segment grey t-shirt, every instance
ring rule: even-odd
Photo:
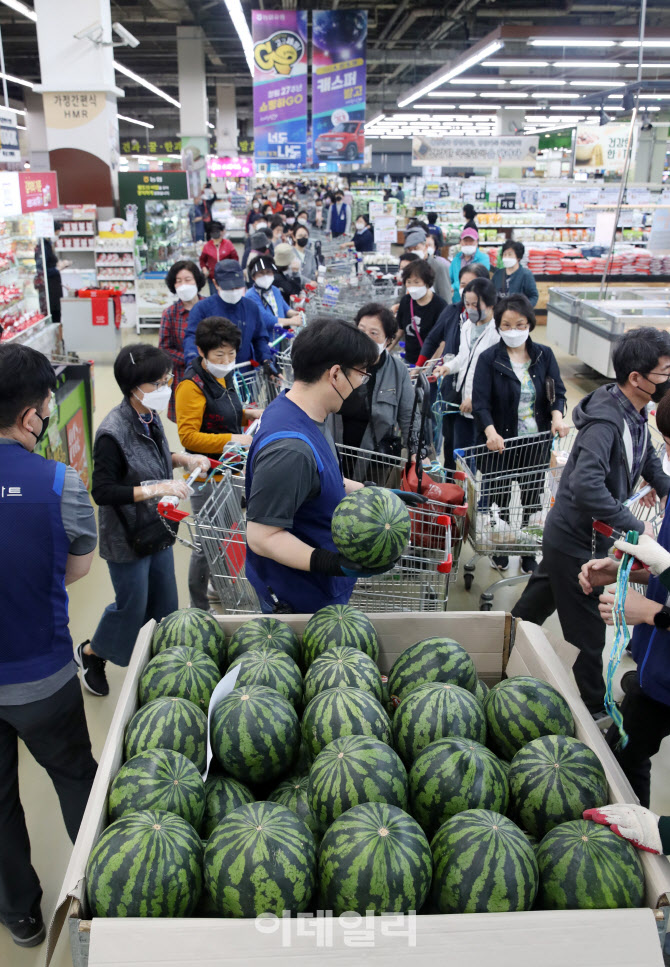
[[[253,479],[247,507],[247,520],[266,525],[287,529],[291,527],[297,510],[308,500],[320,494],[320,480],[313,449],[302,440],[288,438],[274,441],[261,449],[255,457],[253,468]],[[333,453],[337,458],[337,450],[331,433],[326,424],[314,422],[326,439]]]
[[[87,490],[74,467],[67,467],[61,497],[61,516],[66,534],[70,542],[69,553],[78,556],[87,554],[95,549],[97,542],[97,530],[94,509]],[[54,694],[76,675],[78,670],[74,660],[55,673],[37,681],[0,686],[0,705],[20,705],[45,699]],[[0,444],[14,444],[16,441],[0,437]]]

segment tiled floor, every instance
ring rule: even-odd
[[[43,910],[46,920],[50,917],[60,890],[70,851],[70,847],[54,790],[44,772],[21,747],[20,774],[22,798],[32,841],[33,861],[44,888]],[[75,643],[91,636],[102,609],[113,597],[106,565],[97,557],[88,577],[71,588],[70,601],[70,624]],[[108,671],[111,692],[109,698],[101,699],[85,694],[85,704],[95,757],[101,752],[125,671],[110,664]],[[461,578],[451,588],[449,604],[450,610],[472,610],[478,607],[479,593],[497,578],[486,559],[478,562],[472,590],[465,592]],[[658,812],[670,813],[670,770],[667,744],[654,761],[652,789],[652,807]],[[4,967],[36,967],[44,963],[45,947],[23,952],[11,943],[8,933],[0,926],[0,964]],[[557,354],[562,373],[567,383],[570,406],[597,385],[590,376],[582,374],[583,367],[573,358]],[[96,425],[120,399],[110,367],[97,365],[96,370]],[[189,551],[177,545],[175,554],[181,606],[187,605],[186,578]],[[496,609],[511,609],[524,585],[518,584],[499,590],[494,601]],[[54,967],[72,967],[66,930],[53,959]],[[560,626],[553,616],[544,626],[550,637],[560,638]],[[167,423],[170,440],[178,449],[178,438],[173,424]],[[512,558],[508,575],[517,574],[518,560]],[[462,561],[466,559],[470,551],[466,548]],[[541,330],[537,333],[538,341],[542,340]]]

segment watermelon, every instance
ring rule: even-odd
[[[316,756],[327,744],[344,735],[369,735],[377,738],[388,745],[392,745],[391,722],[380,703],[369,693],[357,688],[339,687],[324,690],[316,695],[307,706],[303,714],[301,729],[303,739],[312,755]]]
[[[291,770],[292,774],[303,776],[308,774],[314,757],[302,737],[298,753]]]
[[[204,772],[206,763],[207,717],[202,709],[186,699],[174,697],[167,697],[153,700],[138,710],[131,718],[126,728],[124,749],[126,760],[149,749],[159,748],[170,749],[181,753],[191,760],[199,771]]]
[[[375,629],[369,618],[361,611],[349,605],[329,605],[316,612],[307,623],[302,638],[303,666],[306,670],[317,657],[331,646],[349,646],[365,652],[376,664],[379,656],[379,644]]]
[[[421,751],[412,765],[409,775],[409,785],[411,812],[429,837],[433,836],[439,827],[453,815],[467,810],[482,809],[506,813],[509,800],[509,787],[506,773],[497,757],[483,745],[476,741],[455,737],[447,737],[433,742]]]
[[[536,852],[540,876],[539,900],[545,909],[596,909],[626,907],[639,907],[644,904],[645,886],[643,868],[635,847],[612,831],[609,827],[585,820],[574,820],[556,827],[543,838]]]
[[[606,776],[600,761],[594,752],[579,740],[561,735],[547,735],[531,741],[514,756],[509,771],[511,805],[510,816],[523,828],[540,839],[556,826],[571,820],[581,819],[584,809],[605,805],[610,801]]]
[[[295,915],[309,908],[315,886],[316,857],[313,836],[304,822],[290,809],[275,802],[254,802],[233,810],[213,831],[205,851],[204,862],[205,884],[218,915],[224,917],[248,918],[270,913],[281,917],[285,910]]]
[[[511,760],[518,751],[529,742],[544,735],[557,734],[574,736],[574,721],[568,704],[556,689],[548,683],[531,677],[520,676],[498,682],[490,691],[485,701],[485,706],[490,744],[499,756]]]
[[[454,815],[441,826],[431,842],[434,872],[431,897],[438,913],[497,913],[530,910],[535,900],[538,888],[538,867],[533,849],[526,836],[512,821],[497,812],[484,809],[471,809]]]
[[[205,808],[205,785],[196,767],[186,756],[169,749],[151,749],[135,756],[123,764],[110,785],[108,807],[110,822],[127,813],[140,810],[156,810],[172,812],[180,816],[197,830],[200,826]]]
[[[474,691],[475,696],[478,700],[483,705],[486,698],[489,692],[489,688],[484,682],[479,679],[477,679],[476,685]]]
[[[329,648],[313,661],[305,676],[305,701],[309,702],[317,693],[326,689],[342,685],[356,687],[371,693],[378,701],[382,701],[382,677],[376,664],[368,655],[358,649],[347,646],[334,646]]]
[[[351,911],[363,916],[368,910],[375,913],[419,911],[426,899],[431,885],[432,861],[429,844],[419,824],[399,807],[385,803],[369,802],[354,806],[336,819],[325,834],[320,847],[318,864],[320,893],[319,905],[338,916]]]
[[[312,833],[316,842],[320,837],[320,831],[319,824],[310,807],[308,796],[308,777],[304,775],[293,775],[280,783],[268,797],[269,801],[278,803],[290,809],[305,823]]]
[[[270,616],[264,616],[247,620],[235,631],[228,642],[227,657],[229,663],[233,663],[243,654],[260,646],[270,646],[289,655],[295,662],[299,664],[301,652],[299,638],[292,628],[285,622]]]
[[[259,783],[278,779],[289,770],[298,753],[300,741],[300,730],[298,717],[292,705],[276,691],[265,686],[253,684],[241,689],[235,689],[216,706],[211,718],[211,747],[224,770],[243,782]]]
[[[246,786],[229,776],[219,776],[209,775],[205,783],[205,806],[201,832],[204,839],[208,839],[215,828],[230,812],[242,805],[256,801],[252,793]]]
[[[211,695],[221,676],[218,666],[207,654],[196,648],[185,646],[176,646],[158,654],[148,663],[139,681],[139,699],[141,706],[156,698],[174,696],[187,699],[205,710],[208,708]]]
[[[343,497],[332,515],[331,532],[336,547],[344,557],[364,567],[385,568],[400,558],[410,540],[411,522],[408,509],[399,496],[388,489],[374,486],[367,486]]]
[[[263,645],[255,647],[244,653],[232,663],[229,670],[239,665],[240,669],[235,687],[242,688],[254,684],[263,685],[275,690],[285,698],[296,708],[301,707],[303,694],[303,679],[298,665],[289,655],[272,646]]]
[[[404,698],[396,710],[393,720],[394,746],[408,768],[424,748],[436,740],[448,736],[455,736],[474,740],[483,744],[486,740],[486,720],[483,709],[472,693],[457,685],[446,683],[420,685]]]
[[[395,661],[389,674],[389,692],[392,698],[397,704],[421,684],[444,682],[457,685],[469,691],[474,691],[477,679],[474,663],[465,649],[453,639],[442,637],[431,637],[420,641],[408,647]]]
[[[163,619],[154,631],[152,642],[152,654],[156,655],[163,650],[177,646],[193,647],[203,651],[214,661],[222,672],[225,666],[225,634],[213,615],[201,609],[193,608],[185,608],[174,612]]]
[[[369,736],[347,735],[336,739],[325,747],[317,756],[310,770],[308,786],[308,796],[311,809],[322,827],[327,827],[341,814],[355,805],[366,802],[380,802],[392,804],[406,810],[408,801],[408,782],[407,773],[399,757],[387,744]]]
[[[171,812],[156,810],[141,810],[123,815],[104,830],[90,854],[86,869],[86,889],[92,917],[189,917],[197,907],[202,887],[202,846],[199,836],[187,821]]]

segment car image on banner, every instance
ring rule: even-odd
[[[312,130],[315,162],[321,160],[336,160],[350,163],[363,162],[365,142],[364,136],[366,81],[367,12],[363,11],[313,11],[312,86],[312,105],[313,109]]]
[[[318,136],[315,145],[315,151],[318,159],[328,159],[337,158],[349,161],[361,160],[364,152],[364,121],[346,121],[337,124],[330,130]]]

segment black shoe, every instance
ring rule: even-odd
[[[536,570],[538,566],[538,562],[534,557],[530,556],[522,556],[520,564],[521,570],[524,574],[530,575]]]
[[[13,923],[7,924],[8,929],[15,944],[22,947],[33,947],[42,944],[46,937],[46,929],[40,912],[38,912],[36,917],[30,916]]]
[[[106,661],[95,655],[89,655],[84,652],[84,646],[90,642],[86,641],[77,646],[74,653],[75,660],[81,671],[82,684],[91,694],[102,697],[109,695],[109,688],[106,677],[105,670]]]
[[[494,567],[501,571],[505,571],[508,569],[509,559],[508,555],[493,555],[490,559]]]

